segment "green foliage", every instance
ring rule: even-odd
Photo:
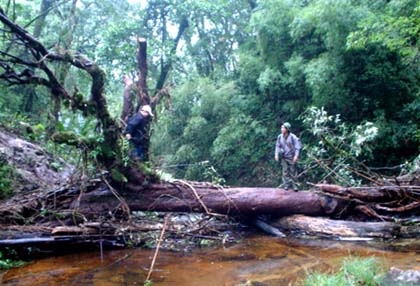
[[[20,267],[24,265],[25,263],[24,261],[18,260],[14,260],[8,259],[3,258],[3,254],[4,253],[0,252],[0,270],[7,270],[14,267]]]
[[[78,135],[72,132],[68,131],[66,132],[54,133],[51,139],[55,142],[59,144],[63,144],[73,145],[77,146],[81,144],[81,142],[79,139]]]
[[[380,274],[383,270],[383,267],[375,257],[367,258],[362,258],[352,257],[344,260],[343,265],[341,271],[343,271],[347,278],[350,283],[357,285],[357,284],[374,286],[375,285],[380,285],[383,278]]]
[[[213,143],[212,150],[212,157],[216,165],[225,177],[231,182],[237,183],[237,178],[245,179],[244,177],[251,175],[253,173],[249,169],[259,161],[261,154],[261,150],[266,150],[261,146],[267,136],[267,132],[266,128],[250,117],[238,114],[235,116],[230,118],[229,122],[220,131],[216,139]]]
[[[316,157],[331,171],[309,174],[307,180],[332,179],[338,182],[360,183],[349,171],[357,159],[377,166],[411,162],[420,153],[420,80],[418,70],[419,0],[371,1],[322,0],[306,1],[274,0],[248,1],[190,1],[168,0],[164,5],[158,0],[131,6],[126,0],[113,0],[62,1],[46,12],[44,24],[38,16],[41,0],[14,2],[5,10],[15,21],[25,27],[54,52],[59,51],[88,57],[99,64],[106,72],[108,80],[106,88],[109,111],[116,118],[121,111],[122,75],[127,73],[136,76],[136,40],[139,35],[148,40],[148,93],[154,96],[156,89],[171,85],[170,100],[158,104],[157,116],[152,128],[151,157],[163,171],[179,178],[222,181],[233,183],[275,185],[277,170],[272,159],[275,138],[281,122],[289,121],[310,152],[304,169],[311,169]],[[4,124],[24,130],[32,140],[45,140],[47,131],[71,132],[81,139],[77,144],[96,146],[90,154],[47,142],[49,149],[74,162],[80,161],[80,156],[94,163],[100,156],[119,156],[124,165],[128,165],[128,142],[120,141],[121,155],[103,145],[103,137],[94,131],[101,127],[95,121],[64,109],[66,102],[60,102],[59,123],[52,119],[56,115],[50,90],[39,87],[8,86],[3,80],[0,84],[0,116]],[[91,78],[86,73],[62,64],[52,64],[51,68],[65,88],[83,100],[89,100]],[[299,122],[299,118],[308,117],[308,106],[322,106],[331,114],[340,114],[339,118],[312,114],[318,128],[327,132],[314,133],[310,121]],[[26,51],[20,47],[10,46],[4,37],[0,50],[24,59]],[[178,28],[188,23],[183,34],[179,34],[182,45],[175,46]],[[376,142],[372,145],[372,124],[377,127]],[[4,8],[10,1],[0,1]],[[0,74],[6,70],[0,66]]]
[[[264,65],[262,61],[252,53],[248,52],[249,53],[242,53],[240,62],[238,67],[240,76],[239,75],[238,83],[239,87],[243,90],[245,94],[252,94],[258,92],[258,86],[256,83],[260,76],[260,72],[264,69]]]
[[[303,284],[303,286],[328,286],[347,285],[345,277],[341,274],[340,273],[333,275],[324,274],[320,274],[314,273],[315,274],[311,274]]]
[[[0,199],[2,199],[9,198],[13,193],[13,180],[17,177],[16,172],[14,168],[8,164],[7,160],[3,157],[1,153],[0,154]]]
[[[119,144],[120,148],[119,149],[121,153],[122,154],[117,154],[124,167],[128,166],[130,160],[130,156],[129,156],[131,148],[129,140],[128,140],[124,137],[120,137],[119,140]]]
[[[202,178],[203,171],[203,167],[200,162],[207,161],[211,161],[211,156],[209,148],[229,113],[229,106],[225,103],[227,99],[231,97],[234,90],[232,85],[227,85],[217,88],[209,80],[199,80],[194,84],[188,83],[177,91],[172,102],[172,110],[162,115],[158,123],[154,128],[154,135],[152,139],[152,150],[165,158],[163,167],[166,172],[171,172],[171,170],[166,170],[165,166],[173,166],[177,168],[170,167],[176,177],[196,179]]]
[[[126,183],[128,182],[127,178],[120,172],[121,171],[115,168],[114,167],[111,171],[111,175],[113,180],[117,182]]]
[[[363,182],[353,173],[353,169],[360,169],[361,165],[357,159],[362,156],[367,157],[371,154],[374,140],[378,133],[378,129],[373,123],[368,122],[352,127],[342,121],[339,115],[330,115],[322,108],[310,107],[302,116],[303,122],[307,128],[315,138],[312,145],[306,147],[306,152],[308,159],[305,169],[312,170],[312,174],[307,175],[320,182],[326,180],[339,184],[352,186],[361,184]],[[312,167],[317,165],[317,168]]]
[[[310,106],[324,106],[331,114],[340,114],[350,130],[354,130],[360,122],[372,122],[378,129],[377,141],[362,156],[365,163],[377,166],[399,163],[403,157],[410,161],[418,154],[420,145],[418,141],[418,115],[419,75],[416,62],[406,54],[400,55],[386,45],[380,45],[381,41],[366,41],[364,46],[348,45],[353,32],[363,27],[368,32],[382,33],[383,38],[390,39],[393,33],[383,33],[380,28],[384,25],[405,31],[412,36],[417,33],[419,17],[414,16],[418,13],[418,1],[334,1],[324,0],[299,2],[266,0],[260,1],[260,5],[253,15],[249,25],[256,36],[249,41],[256,41],[258,45],[249,44],[249,48],[241,50],[239,86],[245,94],[258,93],[258,99],[252,103],[260,107],[267,107],[263,114],[272,114],[272,122],[281,121],[292,121],[297,130],[302,128],[301,122],[293,122]],[[390,25],[378,21],[366,23],[373,15],[377,21],[381,17],[401,18]],[[412,37],[410,47],[418,47],[417,40]],[[302,138],[308,143],[312,142],[312,138]],[[274,130],[275,125],[268,125],[268,130]],[[270,102],[271,106],[266,106],[265,102]],[[359,146],[355,143],[351,148]]]
[[[48,218],[52,218],[60,220],[62,220],[66,218],[66,214],[61,213],[54,210],[47,209],[43,207],[42,207],[40,212],[39,215],[41,217]]]
[[[347,45],[351,48],[362,48],[371,43],[380,43],[391,50],[399,53],[404,56],[409,60],[413,60],[418,61],[418,54],[420,27],[420,1],[416,0],[409,0],[405,1],[388,1],[387,5],[380,5],[378,11],[371,11],[366,18],[359,22],[358,29],[349,35]]]
[[[252,15],[249,24],[252,30],[257,33],[257,37],[252,39],[257,41],[257,46],[253,48],[258,50],[249,49],[248,53],[259,52],[259,57],[254,60],[260,59],[264,64],[270,65],[272,67],[277,67],[289,57],[293,49],[293,43],[289,32],[290,30],[289,26],[293,19],[294,14],[299,5],[298,1],[288,1],[266,0],[264,1],[260,1],[259,6]]]
[[[418,172],[420,169],[420,153],[414,160],[410,161],[408,161],[404,162],[401,172],[402,174]]]
[[[343,262],[338,272],[331,274],[317,272],[309,273],[305,280],[299,285],[306,286],[325,286],[348,285],[358,285],[377,286],[382,285],[384,274],[384,269],[379,260],[374,257],[367,258],[351,257],[347,257]]]
[[[310,88],[312,96],[312,104],[319,106],[323,106],[327,105],[329,109],[339,112],[346,109],[347,102],[344,100],[332,100],[336,98],[346,99],[349,92],[344,86],[344,79],[339,70],[338,59],[332,58],[329,55],[325,54],[314,59],[307,63],[304,70],[306,84],[308,88]],[[332,80],[325,80],[330,79]]]
[[[267,129],[264,125],[245,113],[262,113],[261,109],[249,103],[252,99],[247,99],[237,93],[235,86],[230,83],[218,86],[206,79],[195,81],[195,85],[188,83],[176,95],[172,103],[172,113],[165,114],[161,117],[154,130],[153,149],[162,159],[164,163],[160,166],[165,173],[172,173],[174,177],[195,180],[209,180],[221,184],[226,180],[228,184],[250,181],[256,176],[254,166],[259,165],[261,156],[265,156],[272,148]],[[185,108],[187,103],[189,108]]]
[[[208,181],[214,183],[214,184],[223,185],[226,183],[225,179],[222,177],[220,175],[215,168],[211,165],[209,165],[209,162],[205,161],[201,163],[203,165],[205,169],[203,173],[203,175],[207,182]]]

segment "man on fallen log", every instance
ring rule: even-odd
[[[300,140],[294,133],[290,132],[291,124],[286,122],[281,125],[281,134],[278,135],[275,147],[275,160],[278,161],[281,159],[282,173],[282,184],[279,186],[285,190],[292,189],[296,192],[298,191],[297,178],[297,173],[296,164],[298,160],[299,154],[302,147]]]

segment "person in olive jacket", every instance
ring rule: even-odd
[[[154,116],[151,109],[150,105],[142,105],[135,114],[128,119],[127,125],[125,131],[125,137],[130,141],[134,148],[132,155],[136,158],[142,160],[144,157],[145,152],[144,147],[145,140],[147,137],[147,130],[146,128],[148,123]]]

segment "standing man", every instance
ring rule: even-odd
[[[133,116],[129,118],[127,124],[126,128],[125,133],[126,138],[131,142],[134,147],[132,154],[138,159],[143,160],[145,151],[144,149],[145,145],[144,143],[147,138],[147,123],[153,118],[153,114],[150,105],[142,105],[138,110]]]
[[[290,123],[286,122],[281,125],[281,134],[278,135],[275,148],[275,160],[279,162],[279,158],[281,159],[282,173],[282,184],[279,186],[284,189],[292,189],[297,192],[298,191],[297,180],[297,174],[296,163],[298,159],[300,151],[302,147],[300,140],[296,135],[290,132],[291,127]]]

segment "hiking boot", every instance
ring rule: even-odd
[[[283,184],[280,185],[276,188],[282,188],[280,189],[288,190],[289,188],[287,185]]]

